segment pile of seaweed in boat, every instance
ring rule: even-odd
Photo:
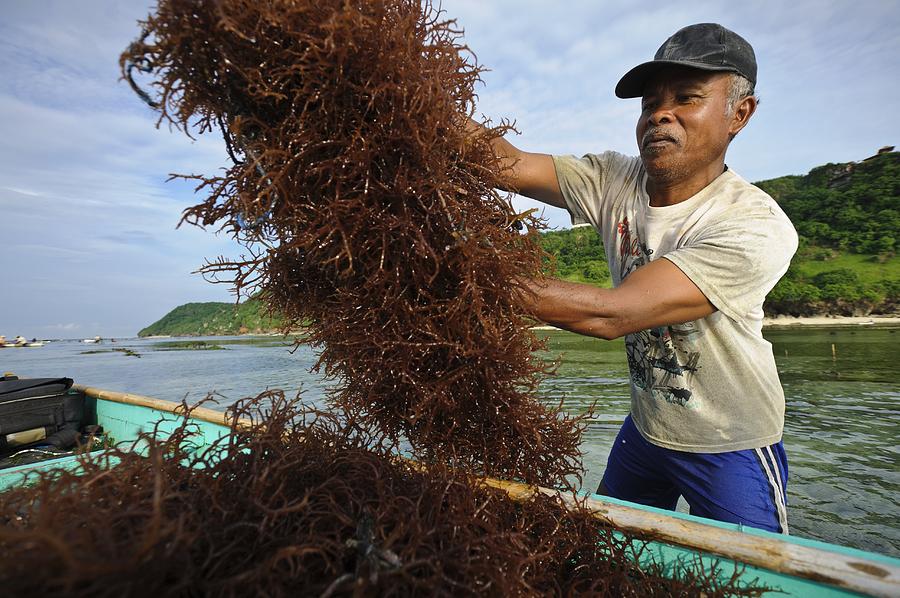
[[[483,473],[572,490],[581,471],[579,445],[584,420],[540,404],[535,391],[545,370],[523,309],[524,280],[538,276],[542,259],[534,239],[535,219],[515,212],[495,190],[506,176],[489,143],[510,128],[505,125],[467,134],[480,69],[460,43],[460,34],[427,3],[414,0],[163,0],[144,24],[144,34],[122,57],[123,73],[146,101],[160,109],[160,120],[186,132],[221,131],[234,164],[218,176],[193,176],[209,197],[184,213],[186,222],[221,228],[244,243],[247,253],[239,259],[210,262],[203,271],[245,293],[256,292],[321,352],[320,367],[337,382],[328,413],[306,412],[274,391],[231,410],[233,431],[209,450],[197,450],[195,425],[184,421],[174,433],[143,436],[143,456],[119,447],[108,457],[81,456],[83,472],[44,475],[37,483],[0,494],[0,586],[11,595],[319,595],[470,595],[603,594],[621,596],[758,595],[731,576],[688,566],[655,566],[642,559],[644,543],[603,524],[583,507],[567,509],[560,498],[538,494],[520,503],[478,481]],[[141,70],[152,80],[149,94],[132,79]],[[399,457],[403,445],[416,462]]]
[[[583,510],[569,512],[558,498],[537,494],[519,503],[463,472],[438,463],[427,467],[391,456],[391,444],[329,413],[305,411],[278,392],[268,392],[231,409],[232,432],[204,450],[197,449],[195,424],[186,419],[170,434],[143,435],[144,456],[120,446],[107,457],[81,455],[83,473],[45,474],[35,485],[0,493],[0,586],[9,596],[248,596],[495,595],[730,596],[759,594],[730,575],[702,574],[690,564],[666,567],[638,563],[646,544],[614,530]]]
[[[534,354],[540,346],[522,306],[523,281],[540,275],[542,255],[534,235],[517,230],[537,224],[529,214],[518,214],[498,191],[506,175],[490,144],[510,126],[489,127],[475,136],[466,131],[481,70],[463,45],[453,23],[441,20],[441,12],[418,0],[162,0],[144,25],[144,35],[122,55],[123,73],[160,112],[160,121],[188,133],[222,132],[234,163],[219,176],[192,176],[207,199],[185,211],[184,221],[227,231],[247,247],[242,259],[218,259],[203,269],[211,279],[232,284],[240,294],[255,293],[286,321],[286,329],[304,327],[304,341],[320,351],[319,368],[336,381],[330,403],[362,425],[408,442],[415,457],[547,485],[566,484],[580,473],[582,419],[540,403],[535,391],[547,365]]]

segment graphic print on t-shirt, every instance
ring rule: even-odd
[[[692,340],[699,334],[690,322],[681,325],[649,329],[630,334],[625,337],[626,352],[632,383],[640,389],[651,394],[654,398],[664,400],[669,403],[684,406],[688,405],[692,395],[687,383],[688,377],[698,370],[701,353],[690,351]],[[652,260],[653,250],[646,246],[631,227],[626,216],[617,226],[619,244],[618,248],[619,282],[623,281],[633,271]]]

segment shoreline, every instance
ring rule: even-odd
[[[804,317],[784,316],[764,317],[763,322],[763,328],[817,327],[852,327],[863,326],[867,327],[900,326],[900,315],[841,316],[837,315],[805,316]]]
[[[823,328],[840,327],[900,327],[900,315],[841,316],[837,315],[824,315],[799,317],[783,315],[779,316],[768,316],[763,319],[763,329],[780,328],[819,327]],[[535,331],[553,331],[562,329],[552,326],[544,325],[530,327]]]
[[[781,315],[777,316],[766,316],[763,320],[763,328],[820,327],[900,327],[900,315],[890,315],[849,316],[831,315],[805,316],[798,317]],[[133,338],[153,340],[172,338],[176,339],[187,338],[230,336],[235,337],[252,337],[269,336],[274,337],[285,336],[280,332],[255,332],[227,334],[173,335],[157,335]],[[529,328],[535,331],[546,331],[563,330],[559,328],[548,325],[537,325]],[[287,337],[303,334],[304,330],[297,330],[288,332]]]

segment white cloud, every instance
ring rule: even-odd
[[[79,324],[75,323],[68,323],[64,324],[56,324],[45,326],[44,329],[49,330],[54,330],[62,332],[68,332],[78,330],[83,327]]]
[[[190,227],[174,230],[184,208],[196,202],[190,182],[163,183],[171,172],[212,174],[226,162],[221,142],[212,134],[192,142],[181,134],[153,128],[157,118],[119,78],[118,55],[139,33],[135,20],[145,16],[151,2],[41,0],[5,3],[0,37],[0,231],[13,239],[0,254],[5,286],[17,292],[4,294],[0,330],[56,322],[103,322],[88,332],[112,336],[131,334],[181,302],[230,298],[225,287],[209,285],[191,274],[207,256],[238,253],[232,241]],[[466,30],[465,40],[487,68],[477,110],[495,120],[513,118],[523,134],[511,140],[527,150],[578,154],[609,149],[633,153],[637,102],[615,99],[612,88],[625,70],[649,58],[666,36],[690,22],[719,21],[746,36],[756,47],[760,68],[761,109],[730,151],[729,163],[750,180],[803,172],[823,162],[863,159],[880,146],[899,142],[900,125],[890,117],[890,104],[899,94],[895,59],[900,52],[900,13],[893,2],[748,1],[742,4],[710,0],[687,3],[577,0],[555,3],[538,0],[444,0],[444,10]],[[552,226],[569,226],[568,216],[562,210],[546,210]],[[523,210],[538,204],[516,197],[515,205]]]

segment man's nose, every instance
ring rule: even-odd
[[[674,118],[672,111],[672,104],[665,102],[658,105],[652,110],[649,116],[649,122],[654,125],[667,124],[673,122]]]

